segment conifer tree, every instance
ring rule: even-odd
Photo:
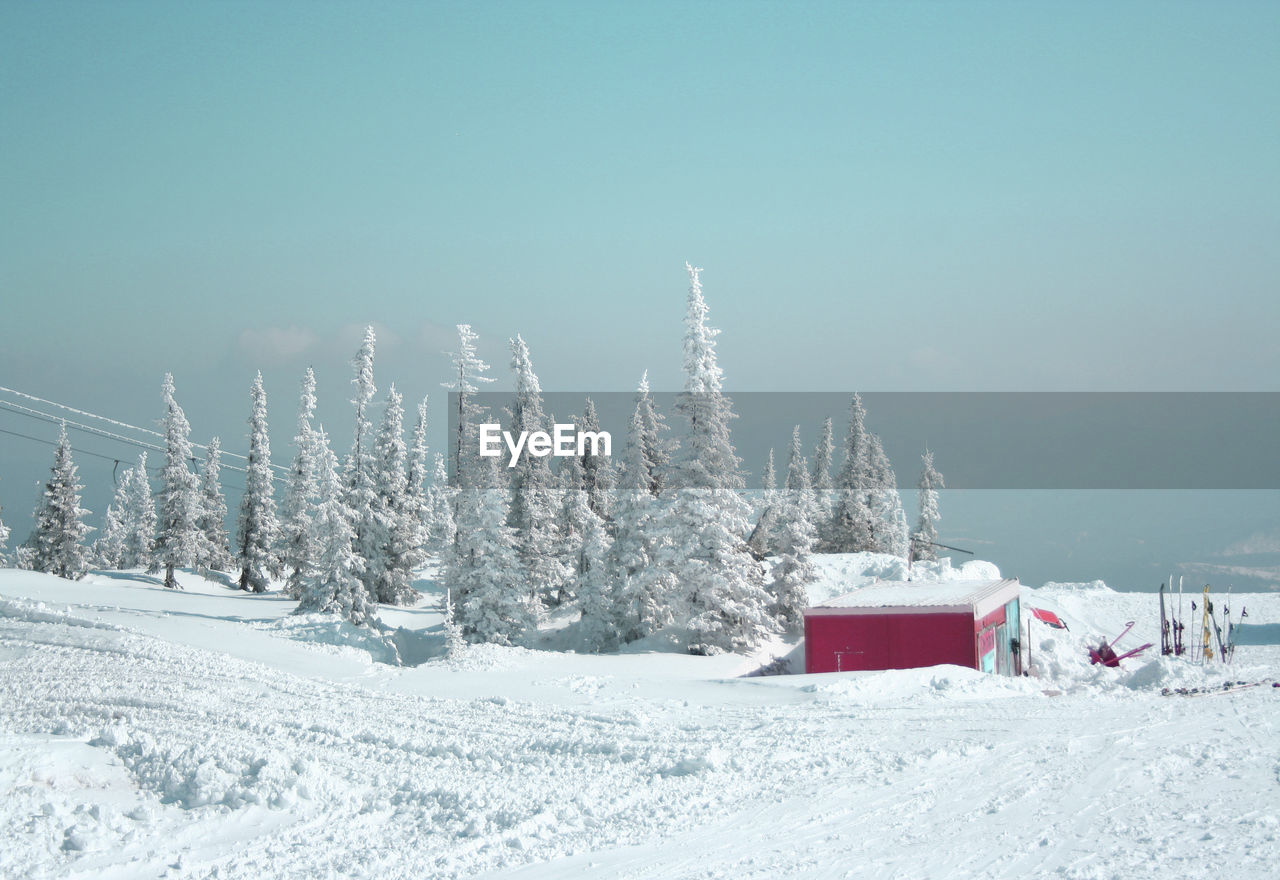
[[[534,456],[525,451],[510,470],[510,491],[509,524],[514,530],[518,558],[531,591],[547,605],[557,601],[569,573],[557,541],[557,490],[547,457]],[[511,368],[515,374],[515,396],[509,411],[512,435],[549,431],[549,420],[544,412],[541,388],[533,366],[527,345],[521,337],[510,340],[512,352]]]
[[[808,466],[801,453],[799,425],[793,431],[787,476],[779,507],[777,534],[778,557],[774,564],[769,591],[772,597],[771,611],[780,627],[790,632],[799,632],[803,626],[803,611],[808,605],[807,585],[815,580],[816,573],[810,558],[815,530],[812,514],[816,507]]]
[[[353,362],[355,395],[352,401],[355,409],[355,425],[352,448],[345,462],[344,477],[344,500],[351,512],[351,521],[355,534],[353,549],[362,561],[360,576],[373,602],[377,596],[377,581],[382,571],[377,549],[384,544],[382,524],[378,522],[376,509],[377,503],[376,469],[373,427],[368,415],[368,407],[376,393],[373,371],[376,339],[373,327],[368,326],[361,346]]]
[[[7,543],[10,535],[10,528],[6,526],[3,520],[3,506],[0,504],[0,566],[6,565],[8,561],[6,550]]]
[[[189,423],[176,399],[172,374],[166,373],[161,388],[166,411],[163,423],[166,442],[166,460],[162,475],[162,487],[159,498],[159,516],[154,565],[164,568],[164,587],[177,588],[175,569],[193,565],[201,544],[201,533],[199,529],[200,501],[196,476],[189,467],[192,456]]]
[[[323,428],[315,430],[313,448],[319,499],[313,523],[313,540],[318,552],[309,565],[303,581],[303,592],[296,613],[318,613],[335,614],[359,626],[379,626],[375,608],[359,576],[363,562],[353,551],[354,532],[351,525],[349,510],[342,501],[343,486],[338,474],[338,464]]]
[[[207,447],[205,464],[201,474],[201,507],[199,526],[203,538],[196,560],[197,566],[207,570],[230,571],[236,563],[231,552],[226,524],[228,509],[220,484],[221,453],[219,437],[213,437]]]
[[[833,552],[855,552],[873,549],[871,513],[868,503],[868,496],[872,487],[871,468],[871,442],[865,423],[866,413],[859,394],[854,394],[851,404],[850,428],[845,444],[845,457],[836,485],[835,507],[830,525],[828,551]]]
[[[454,541],[456,530],[453,514],[453,501],[454,491],[449,484],[444,453],[436,453],[431,485],[426,494],[426,512],[425,516],[428,548],[435,553],[443,553]]]
[[[646,370],[642,375],[638,388],[636,409],[639,420],[638,436],[641,455],[647,477],[647,491],[654,497],[659,496],[665,487],[671,458],[672,446],[670,439],[663,436],[669,429],[664,417],[657,409],[651,393]]]
[[[778,497],[774,449],[770,448],[765,468],[762,475],[761,486],[763,493],[757,522],[747,542],[756,558],[762,558],[772,552],[775,546],[774,532],[778,511],[779,495]]]
[[[454,459],[454,482],[459,490],[477,486],[486,487],[497,484],[494,475],[495,468],[479,456],[479,425],[483,422],[485,409],[474,400],[481,383],[494,382],[494,378],[484,375],[490,366],[478,357],[476,346],[478,338],[469,324],[458,324],[457,328],[459,333],[458,351],[450,354],[453,364],[454,376],[450,382],[442,383],[444,387],[456,393],[456,418],[455,435],[451,440]]]
[[[905,517],[896,483],[896,476],[877,434],[870,434],[870,447],[871,478],[867,501],[870,517],[871,539],[868,549],[905,558],[908,552],[908,537]]]
[[[572,555],[572,568],[569,576],[570,588],[576,599],[581,613],[579,626],[584,645],[593,650],[616,650],[620,642],[617,613],[617,603],[614,593],[613,580],[609,575],[607,562],[611,544],[605,522],[591,509],[586,491],[579,490],[568,493],[565,499],[566,510],[565,517],[575,522],[574,530],[580,537]]]
[[[407,489],[407,505],[415,532],[415,543],[419,550],[418,565],[424,562],[428,553],[432,551],[429,523],[429,502],[426,482],[429,476],[427,432],[428,426],[428,401],[425,396],[418,404],[417,415],[408,456]]]
[[[131,480],[132,469],[128,469],[116,487],[112,502],[108,506],[100,535],[92,546],[92,555],[96,565],[105,569],[122,569],[121,559],[123,555],[125,526],[124,522],[128,488]]]
[[[613,627],[621,641],[628,642],[650,635],[673,621],[674,575],[654,563],[656,545],[662,538],[655,524],[665,501],[651,493],[654,476],[646,451],[646,422],[645,403],[648,396],[647,383],[643,382],[630,423],[619,476],[614,526],[614,538],[606,559],[613,605]]]
[[[601,519],[608,520],[612,517],[611,507],[617,476],[610,457],[603,454],[593,454],[591,444],[588,443],[581,458],[584,488],[587,493],[589,503],[592,509]],[[582,433],[599,434],[601,427],[595,405],[591,398],[587,398],[582,419],[577,429]]]
[[[237,556],[241,570],[239,583],[241,590],[264,593],[268,586],[268,575],[280,576],[281,572],[278,558],[274,552],[279,531],[274,494],[274,483],[270,457],[266,396],[260,371],[251,388],[252,411],[249,421],[249,448],[245,490],[242,498],[237,529]]]
[[[89,569],[89,552],[83,541],[90,530],[83,518],[90,512],[80,507],[82,486],[78,482],[77,468],[73,461],[71,445],[63,422],[50,479],[46,485],[34,516],[35,528],[31,543],[33,549],[32,562],[34,570],[73,580],[83,577]]]
[[[832,471],[835,449],[832,417],[827,417],[824,421],[814,452],[811,482],[815,498],[814,518],[815,530],[815,547],[827,547],[831,542],[830,529],[835,503],[835,495]]]
[[[747,649],[757,645],[771,627],[767,609],[769,598],[764,590],[762,569],[751,555],[746,543],[750,509],[739,493],[743,486],[739,460],[730,440],[730,421],[734,417],[730,400],[722,393],[722,372],[716,360],[715,339],[718,331],[709,327],[698,269],[686,264],[690,279],[684,346],[685,387],[676,408],[690,426],[672,473],[672,496],[659,527],[667,532],[669,544],[662,549],[659,561],[682,587],[689,632],[688,648],[691,653],[706,654]]]
[[[444,386],[456,392],[457,424],[454,439],[454,541],[445,553],[442,580],[449,592],[453,617],[463,636],[469,641],[519,645],[535,635],[541,606],[523,580],[515,548],[515,535],[509,524],[509,501],[495,460],[479,456],[479,426],[486,417],[486,409],[474,401],[480,383],[494,381],[484,374],[489,365],[478,357],[475,345],[477,338],[468,324],[459,324],[459,350],[451,355],[455,377]]]
[[[313,543],[313,521],[318,500],[317,469],[314,431],[312,424],[316,406],[316,382],[313,369],[308,366],[302,382],[297,427],[293,442],[295,450],[280,510],[280,542],[277,554],[287,578],[285,591],[293,599],[301,599],[304,578],[309,564],[318,553]]]
[[[143,451],[136,467],[126,469],[121,477],[106,515],[102,534],[92,547],[99,566],[111,569],[128,569],[148,566],[151,562],[154,548],[156,515],[146,472],[147,453]]]
[[[937,524],[941,517],[939,509],[939,490],[945,487],[942,475],[935,469],[933,453],[926,449],[922,456],[922,470],[918,484],[919,519],[917,527],[911,536],[910,545],[911,561],[936,560],[938,535]]]
[[[489,642],[506,645],[527,644],[536,634],[541,605],[524,582],[515,549],[515,535],[507,522],[508,514],[506,494],[501,488],[482,488],[471,486],[459,492],[457,507],[457,531],[454,545],[447,557],[445,581],[450,592],[455,618],[465,638],[472,642]]]
[[[148,453],[144,451],[140,455],[138,464],[126,474],[127,491],[124,521],[125,525],[123,551],[120,561],[123,568],[140,568],[153,565],[156,538],[157,516],[155,501],[152,495],[147,470]]]
[[[403,438],[403,412],[402,397],[392,385],[389,391],[383,419],[374,444],[374,477],[375,495],[373,524],[369,535],[370,543],[365,556],[369,571],[366,579],[379,603],[399,605],[414,604],[419,594],[412,586],[414,569],[420,562],[420,532],[418,514],[412,509],[407,476],[408,451]]]

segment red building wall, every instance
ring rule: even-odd
[[[943,613],[869,614],[830,614],[810,615],[805,618],[806,671],[810,673],[841,671],[914,668],[942,664],[952,664],[974,668],[977,664],[975,622],[971,613]]]

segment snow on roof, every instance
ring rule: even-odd
[[[806,610],[806,614],[837,614],[851,610],[857,613],[872,613],[901,610],[918,610],[928,612],[959,611],[971,611],[981,616],[1003,605],[1018,595],[1020,585],[1017,578],[998,580],[960,580],[936,583],[896,582],[877,583],[829,600]]]

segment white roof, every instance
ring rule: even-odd
[[[930,613],[953,612],[970,612],[981,618],[1019,596],[1020,583],[1016,578],[999,580],[965,580],[934,583],[900,582],[886,582],[873,584],[807,609],[805,613],[811,615],[868,614],[901,612]]]

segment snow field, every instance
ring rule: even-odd
[[[477,645],[452,658],[431,657],[440,636],[433,600],[383,615],[424,657],[412,668],[373,662],[387,640],[356,636],[321,618],[286,616],[294,603],[244,594],[183,574],[183,592],[166,591],[142,580],[94,576],[84,583],[4,570],[0,582],[0,877],[379,877],[668,878],[1057,876],[1066,878],[1271,877],[1280,825],[1280,693],[1269,685],[1201,698],[1160,696],[1161,688],[1278,677],[1280,646],[1241,646],[1234,667],[1198,666],[1151,651],[1114,671],[1088,665],[1084,646],[1136,618],[1131,646],[1158,639],[1155,596],[1114,593],[1099,585],[1055,585],[1026,592],[1026,603],[1061,612],[1072,630],[1033,630],[1040,679],[1005,679],[955,667],[814,676],[737,677],[769,658],[641,653],[596,656]],[[819,558],[824,570],[873,582],[865,560]],[[1280,613],[1280,598],[1247,596],[1251,620],[1264,627]]]

